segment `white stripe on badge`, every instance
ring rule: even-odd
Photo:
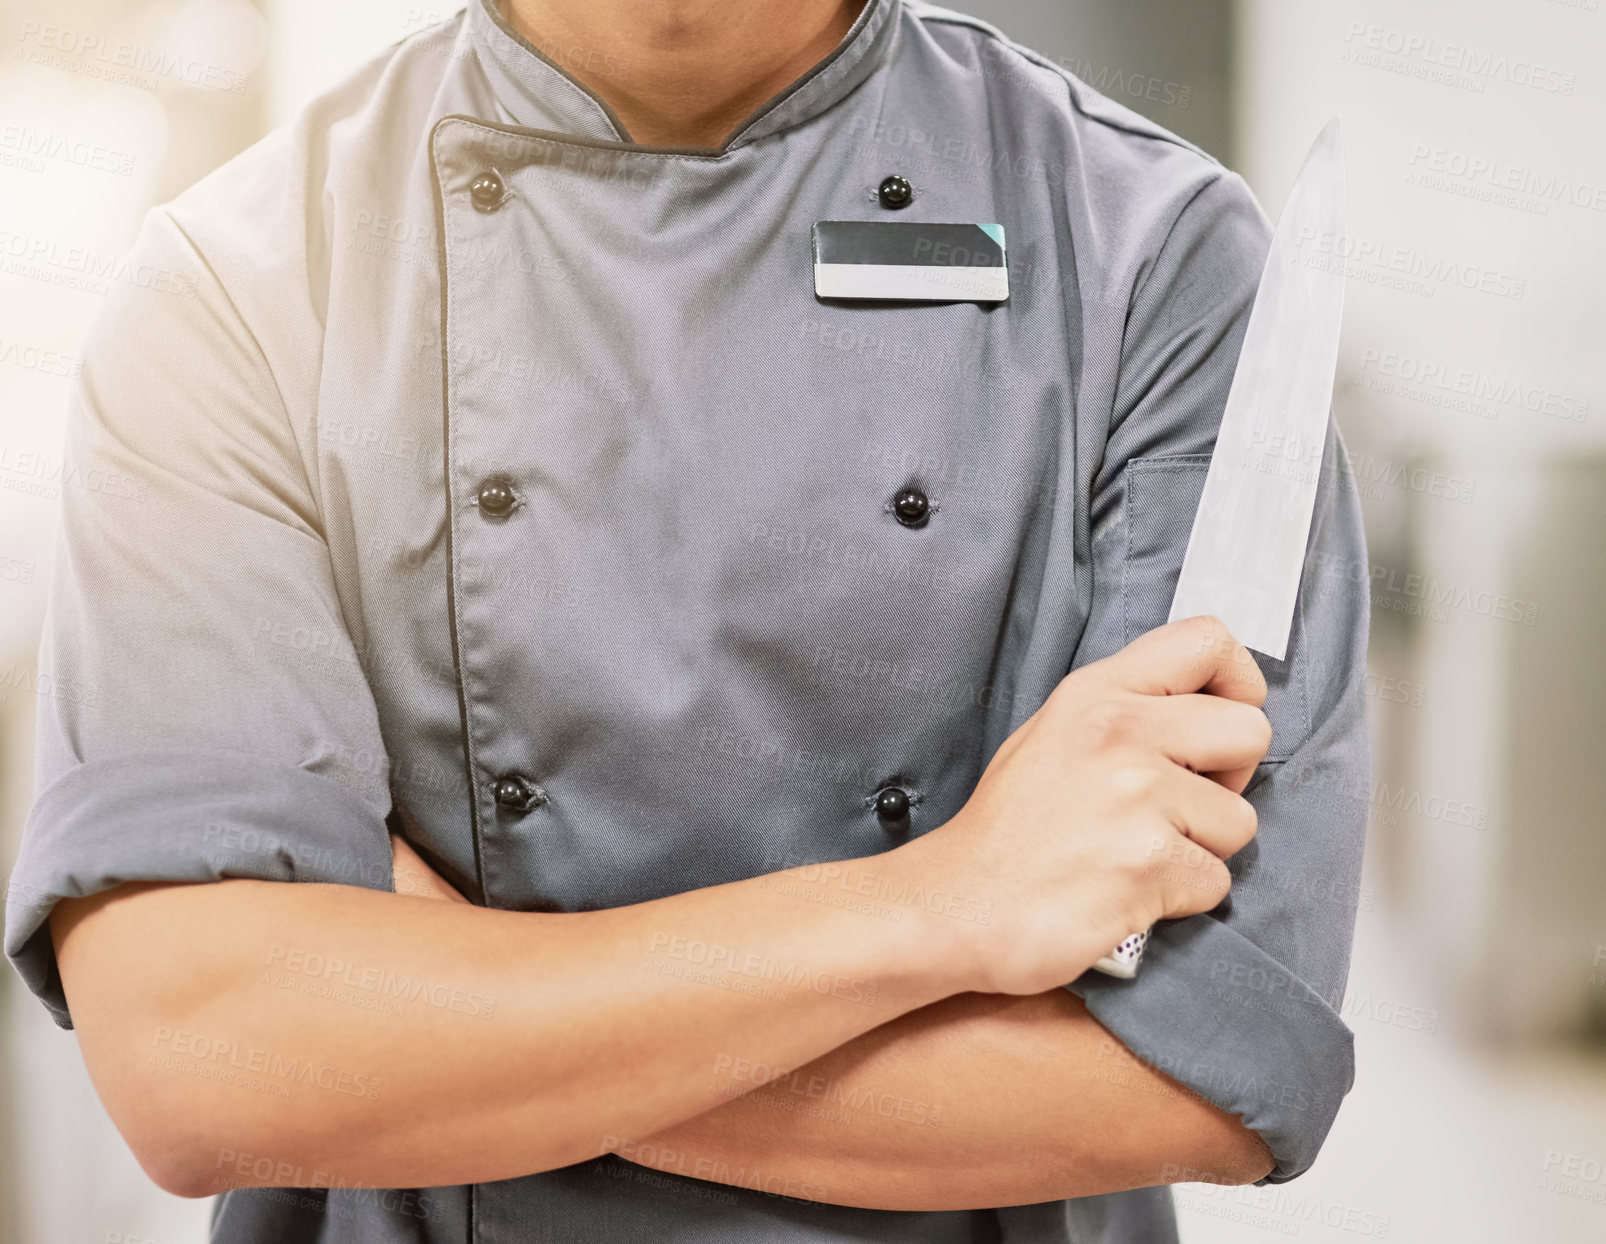
[[[904,265],[816,263],[814,267],[817,296],[825,298],[942,301],[1006,301],[1009,297],[1007,268],[1002,266],[980,267],[955,267],[936,265]]]

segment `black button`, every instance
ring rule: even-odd
[[[898,210],[908,205],[912,201],[913,188],[910,182],[900,175],[890,175],[882,181],[878,189],[878,195],[881,205],[890,210]]]
[[[494,789],[494,797],[498,806],[514,812],[525,813],[544,804],[547,800],[546,793],[521,775],[509,774],[497,779]]]
[[[929,498],[920,490],[915,488],[905,488],[898,492],[893,501],[893,510],[898,521],[904,525],[912,528],[923,526],[929,516],[930,508]]]
[[[885,825],[892,826],[900,825],[908,819],[911,802],[908,792],[898,786],[889,786],[878,792],[875,798],[875,806],[876,814]]]
[[[470,187],[470,194],[474,207],[482,212],[492,212],[501,206],[506,197],[506,190],[500,175],[493,169],[481,173],[476,176]]]
[[[510,484],[505,479],[493,478],[483,481],[477,493],[477,502],[482,512],[492,517],[501,518],[510,513],[515,506],[517,499]]]

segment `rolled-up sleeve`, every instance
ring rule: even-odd
[[[159,208],[147,217],[134,251],[91,330],[68,418],[59,538],[40,655],[36,795],[7,892],[4,950],[61,1027],[72,1026],[46,922],[55,903],[133,881],[210,881],[234,877],[391,887],[387,765],[375,705],[341,610],[303,446],[280,391],[284,367],[316,367],[317,356],[272,358],[174,217]]]
[[[1352,1034],[1339,1015],[1358,903],[1370,760],[1363,701],[1368,609],[1366,583],[1322,573],[1322,567],[1366,565],[1356,491],[1336,427],[1324,445],[1319,492],[1290,647],[1284,662],[1256,655],[1270,687],[1266,708],[1274,729],[1271,748],[1246,793],[1259,814],[1258,837],[1228,862],[1234,878],[1231,894],[1215,911],[1158,925],[1138,976],[1128,982],[1089,972],[1070,986],[1097,1020],[1136,1055],[1257,1130],[1276,1158],[1275,1170],[1262,1182],[1285,1182],[1304,1172],[1316,1157],[1354,1075]],[[1085,665],[1165,622],[1269,241],[1269,225],[1239,178],[1219,171],[1187,202],[1133,295],[1107,449],[1092,500],[1094,604],[1074,665]]]

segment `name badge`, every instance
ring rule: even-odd
[[[1008,298],[1005,234],[1002,225],[904,222],[822,221],[813,226],[815,290],[820,298],[870,300],[1003,302]]]

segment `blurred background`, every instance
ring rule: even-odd
[[[1347,124],[1351,235],[1332,242],[1350,280],[1336,404],[1369,527],[1373,615],[1367,687],[1376,753],[1365,886],[1343,1015],[1356,1034],[1358,1081],[1314,1170],[1293,1184],[1264,1188],[1178,1187],[1184,1240],[1194,1244],[1281,1237],[1426,1241],[1606,1241],[1606,465],[1606,17],[1600,0],[973,0],[964,7],[1240,170],[1275,218],[1309,141],[1334,112]],[[86,692],[38,684],[33,668],[62,490],[112,485],[63,473],[62,420],[84,330],[106,287],[94,277],[128,248],[142,215],[292,116],[307,99],[386,46],[462,7],[443,0],[0,0],[0,869],[9,870],[31,794],[33,720],[39,697]],[[177,1244],[204,1239],[209,1203],[166,1197],[142,1175],[96,1101],[75,1047],[7,969],[0,976],[0,1244]]]

